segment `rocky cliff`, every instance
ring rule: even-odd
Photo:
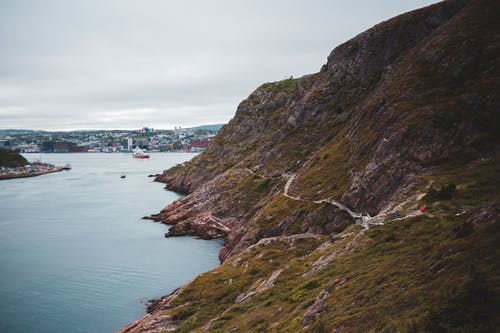
[[[171,295],[158,301],[144,318],[124,328],[123,332],[200,331],[240,332],[343,331],[496,331],[500,324],[491,304],[499,306],[498,237],[499,215],[500,67],[500,28],[497,22],[500,6],[496,1],[477,0],[473,1],[447,1],[393,18],[376,26],[334,49],[320,72],[295,79],[263,84],[239,105],[235,116],[219,133],[207,151],[187,163],[166,171],[156,179],[166,183],[166,188],[188,194],[150,218],[173,225],[167,236],[191,234],[206,238],[226,237],[219,268],[200,276]]]

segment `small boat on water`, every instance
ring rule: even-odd
[[[119,177],[123,179],[127,177],[125,176],[127,175],[123,174]]]
[[[133,152],[133,158],[137,158],[142,159],[150,158],[150,156],[144,153],[144,151],[138,147],[136,147]]]

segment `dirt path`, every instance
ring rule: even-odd
[[[284,194],[286,197],[296,201],[317,203],[318,204],[327,203],[335,206],[341,210],[346,211],[349,215],[355,219],[356,223],[360,225],[365,228],[369,228],[371,218],[368,214],[364,215],[361,213],[353,211],[343,204],[337,201],[330,198],[327,198],[314,201],[309,201],[302,199],[298,197],[291,196],[289,193],[289,189],[292,183],[296,176],[296,174],[292,174],[294,175],[289,176],[287,181],[284,187]]]
[[[368,228],[373,226],[384,225],[384,221],[388,215],[388,212],[382,211],[377,215],[372,217],[368,214],[364,214],[360,212],[356,212],[352,210],[341,202],[335,200],[330,198],[326,198],[318,200],[308,200],[304,199],[299,196],[293,196],[289,193],[291,184],[292,184],[297,174],[286,174],[282,176],[287,179],[283,191],[283,195],[288,198],[295,201],[306,202],[310,202],[318,204],[326,203],[337,207],[337,208],[346,212],[354,219],[356,223],[364,228]],[[413,217],[418,216],[423,214],[419,211],[415,211],[403,216],[392,220],[402,220]],[[250,173],[258,176],[262,178],[268,178],[263,176],[248,168],[244,169]]]

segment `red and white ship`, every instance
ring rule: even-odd
[[[144,153],[144,151],[138,147],[136,147],[133,151],[133,158],[145,159],[150,158],[150,156]]]

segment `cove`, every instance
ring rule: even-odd
[[[24,154],[29,161],[40,158],[45,162],[60,165],[71,164],[73,170],[30,178],[3,180],[0,185],[0,332],[113,332],[143,315],[147,300],[168,294],[197,275],[217,266],[221,242],[200,240],[191,237],[163,238],[169,226],[140,219],[146,215],[159,212],[165,205],[179,198],[178,194],[164,190],[162,185],[146,177],[193,158],[194,154],[176,153],[154,153],[149,160],[135,160],[128,154]],[[126,178],[119,178],[124,173]]]

